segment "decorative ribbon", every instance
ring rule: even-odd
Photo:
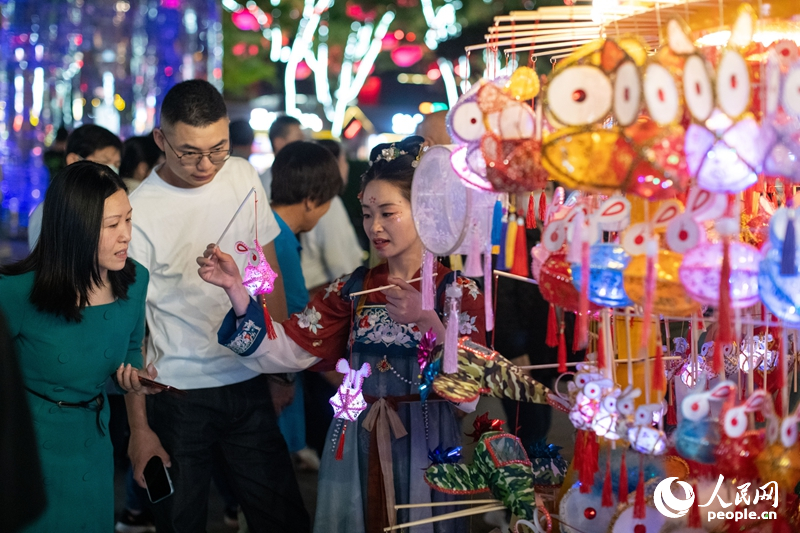
[[[377,448],[382,475],[385,495],[385,502],[390,526],[394,526],[396,522],[395,500],[391,437],[392,433],[396,439],[406,436],[407,432],[394,407],[384,398],[379,398],[372,406],[363,421],[362,427],[371,433],[375,428],[377,439]]]

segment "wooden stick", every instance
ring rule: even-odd
[[[360,291],[353,293],[349,295],[350,298],[389,289],[397,287],[397,285],[391,284],[372,289]],[[406,279],[406,283],[411,283],[416,282],[422,280],[422,276],[413,279],[407,280]],[[433,276],[436,277],[438,273],[434,273]]]
[[[560,365],[556,364],[529,365],[525,366],[518,366],[517,368],[524,370],[532,370],[552,368],[556,368]],[[677,356],[665,356],[662,360],[678,360],[683,358]],[[571,363],[567,363],[567,366],[575,366],[578,364],[582,364],[586,361]],[[641,362],[645,360],[644,358],[638,358],[634,359],[631,359],[631,362]],[[616,361],[616,360],[612,363],[616,365],[627,363],[627,361],[621,361],[623,360]],[[655,358],[651,357],[647,359],[653,360]]]
[[[493,270],[494,275],[525,282],[528,283],[538,285],[538,282],[534,279],[521,276],[502,271],[498,270]]]
[[[256,191],[255,187],[252,187],[236,211],[226,227],[223,232],[217,240],[216,242],[217,246],[222,240],[241,211],[251,194],[255,193]],[[259,223],[256,219],[256,225]]]
[[[632,334],[630,321],[631,317],[631,309],[626,307],[624,318],[624,322],[626,335],[627,359],[627,371],[628,385],[633,387],[634,377],[633,379],[632,340]]]
[[[488,499],[478,499],[476,500],[464,500],[444,502],[437,502],[413,504],[403,504],[395,505],[395,509],[404,509],[419,508],[432,507],[455,506],[467,505],[490,504],[499,504],[500,500]]]
[[[446,520],[501,510],[505,509],[505,505],[497,505],[490,504],[485,505],[433,517],[416,521],[384,528],[385,533],[386,532],[427,524],[434,523]]]

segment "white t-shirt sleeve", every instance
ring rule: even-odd
[[[319,221],[313,230],[307,234],[307,238],[303,239],[302,266],[307,288],[312,288],[329,282],[353,271],[363,264],[363,250],[360,245],[354,228],[350,220],[343,202],[337,195],[332,201],[329,210]]]

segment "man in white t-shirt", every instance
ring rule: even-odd
[[[134,476],[142,485],[144,465],[156,454],[169,466],[175,494],[153,505],[158,532],[203,532],[206,528],[208,495],[211,477],[212,446],[219,446],[231,474],[230,479],[251,531],[308,531],[310,527],[285,442],[277,425],[266,376],[245,367],[231,351],[218,344],[216,332],[230,306],[226,293],[202,281],[197,273],[196,255],[211,242],[216,242],[252,188],[256,191],[245,203],[218,245],[224,251],[235,252],[237,240],[254,249],[256,238],[270,264],[279,275],[273,293],[266,295],[267,308],[278,323],[286,318],[286,302],[273,242],[280,231],[254,168],[244,159],[230,157],[229,122],[222,95],[207,81],[189,80],[172,87],[165,97],[161,112],[161,128],[154,130],[154,139],[166,156],[166,162],[155,170],[130,197],[133,210],[133,236],[128,253],[151,271],[145,311],[150,332],[146,360],[157,368],[159,381],[189,392],[183,398],[164,393],[147,397],[146,406],[142,396],[127,395],[131,433],[129,451],[134,467]],[[251,254],[234,254],[243,269]]]

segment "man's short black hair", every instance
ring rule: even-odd
[[[322,139],[315,141],[320,145],[327,149],[333,154],[335,158],[339,158],[342,152],[342,148],[341,144],[337,141],[332,139]]]
[[[244,120],[236,120],[230,122],[229,129],[231,146],[251,146],[254,141],[254,132],[248,121]]]
[[[168,91],[163,101],[160,114],[162,127],[166,125],[173,125],[179,122],[195,127],[205,127],[227,117],[227,109],[223,97],[213,85],[204,80],[192,79],[177,84]]]
[[[326,203],[335,197],[341,190],[343,184],[337,161],[327,149],[317,144],[303,141],[298,141],[286,145],[277,155],[272,167],[271,200],[274,205],[294,205],[302,202],[307,199],[318,205]]]
[[[123,146],[121,141],[115,134],[103,127],[92,124],[87,124],[77,128],[67,137],[66,154],[73,153],[84,159],[88,157],[96,151],[101,150],[110,146],[116,148],[121,154]]]
[[[275,119],[270,127],[268,135],[271,144],[274,146],[274,140],[278,138],[287,138],[290,127],[294,126],[301,127],[301,123],[297,118],[287,115],[280,115]]]

